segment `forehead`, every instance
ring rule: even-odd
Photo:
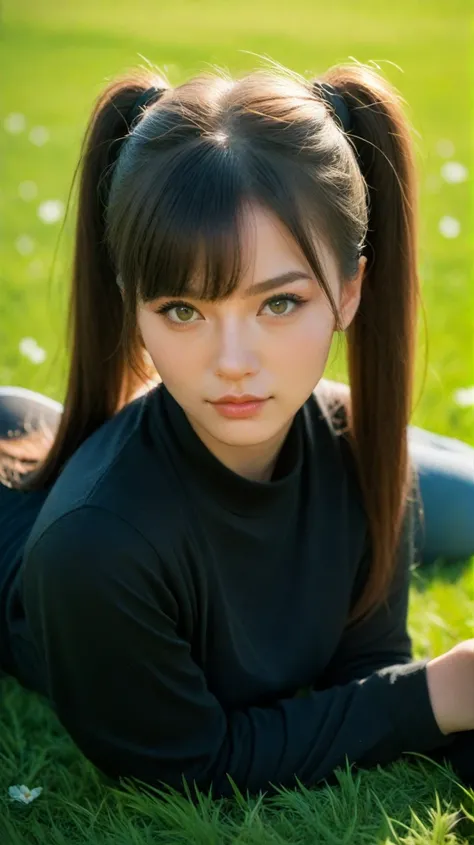
[[[306,262],[299,246],[286,226],[270,210],[254,205],[245,207],[241,216],[241,240],[242,248],[248,264],[258,269],[259,265],[276,264],[281,261],[296,261],[305,266]],[[304,266],[300,269],[310,269]]]

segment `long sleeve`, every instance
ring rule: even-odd
[[[366,620],[346,630],[326,671],[313,687],[320,689],[348,683],[353,680],[366,678],[385,667],[394,667],[391,671],[395,680],[405,671],[416,673],[419,683],[417,705],[421,707],[427,720],[431,720],[426,668],[429,658],[413,662],[412,643],[408,630],[408,619],[410,576],[415,557],[414,536],[414,512],[419,502],[415,499],[410,502],[406,511],[397,556],[397,566],[386,604],[382,605]],[[456,773],[467,786],[474,786],[474,731],[465,731],[447,736],[441,734],[438,742],[433,747],[426,749],[427,756],[438,762],[449,762]],[[354,588],[352,603],[354,603],[363,588],[371,558],[370,541],[366,547]],[[406,714],[402,709],[399,716],[405,719]],[[408,747],[404,750],[420,750]]]
[[[345,683],[357,678],[363,678],[384,667],[412,663],[413,659],[411,638],[408,631],[408,613],[411,570],[414,562],[414,510],[418,503],[414,500],[408,503],[405,514],[398,548],[396,569],[386,602],[378,607],[368,618],[347,628],[329,665],[321,682],[326,686]],[[351,606],[354,606],[362,591],[367,578],[372,555],[370,539],[367,532],[366,547],[360,564],[354,585]],[[425,661],[419,661],[420,667]]]
[[[181,633],[180,608],[170,581],[169,571],[147,539],[118,516],[99,507],[82,507],[59,518],[37,539],[24,562],[23,593],[27,619],[42,665],[48,694],[63,725],[86,757],[106,775],[135,777],[149,784],[165,783],[182,790],[182,777],[205,791],[212,783],[213,797],[233,795],[227,772],[241,790],[270,792],[272,784],[296,787],[295,775],[309,787],[349,760],[364,767],[391,761],[406,750],[425,751],[443,742],[430,706],[423,667],[415,664],[384,667],[365,678],[346,681],[302,698],[283,698],[266,707],[251,706],[226,713],[207,686],[204,672],[194,661],[191,646]]]

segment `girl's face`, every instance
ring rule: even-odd
[[[184,300],[163,297],[139,306],[137,318],[144,344],[160,377],[206,445],[227,464],[255,447],[277,452],[297,411],[305,402],[323,375],[334,331],[334,319],[329,304],[296,244],[282,224],[268,211],[255,207],[245,218],[245,257],[249,259],[246,272],[237,291],[227,300],[211,303],[188,297]],[[344,287],[342,301],[335,262],[327,250],[322,250],[322,258],[335,300],[341,312],[344,329],[349,325],[358,307],[365,258],[360,258],[358,275]],[[226,395],[249,394],[263,400],[256,407],[234,411],[215,405]],[[266,281],[288,273],[288,280],[273,283]]]

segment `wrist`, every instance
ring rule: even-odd
[[[428,688],[433,712],[441,732],[446,735],[474,728],[474,684],[469,676],[473,674],[472,658],[461,650],[454,649],[428,662],[426,667]]]

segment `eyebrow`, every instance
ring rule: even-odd
[[[307,280],[311,280],[311,276],[302,271],[290,271],[268,279],[251,286],[245,291],[245,295],[248,297],[257,295],[279,287],[284,284],[289,284],[301,279]]]

